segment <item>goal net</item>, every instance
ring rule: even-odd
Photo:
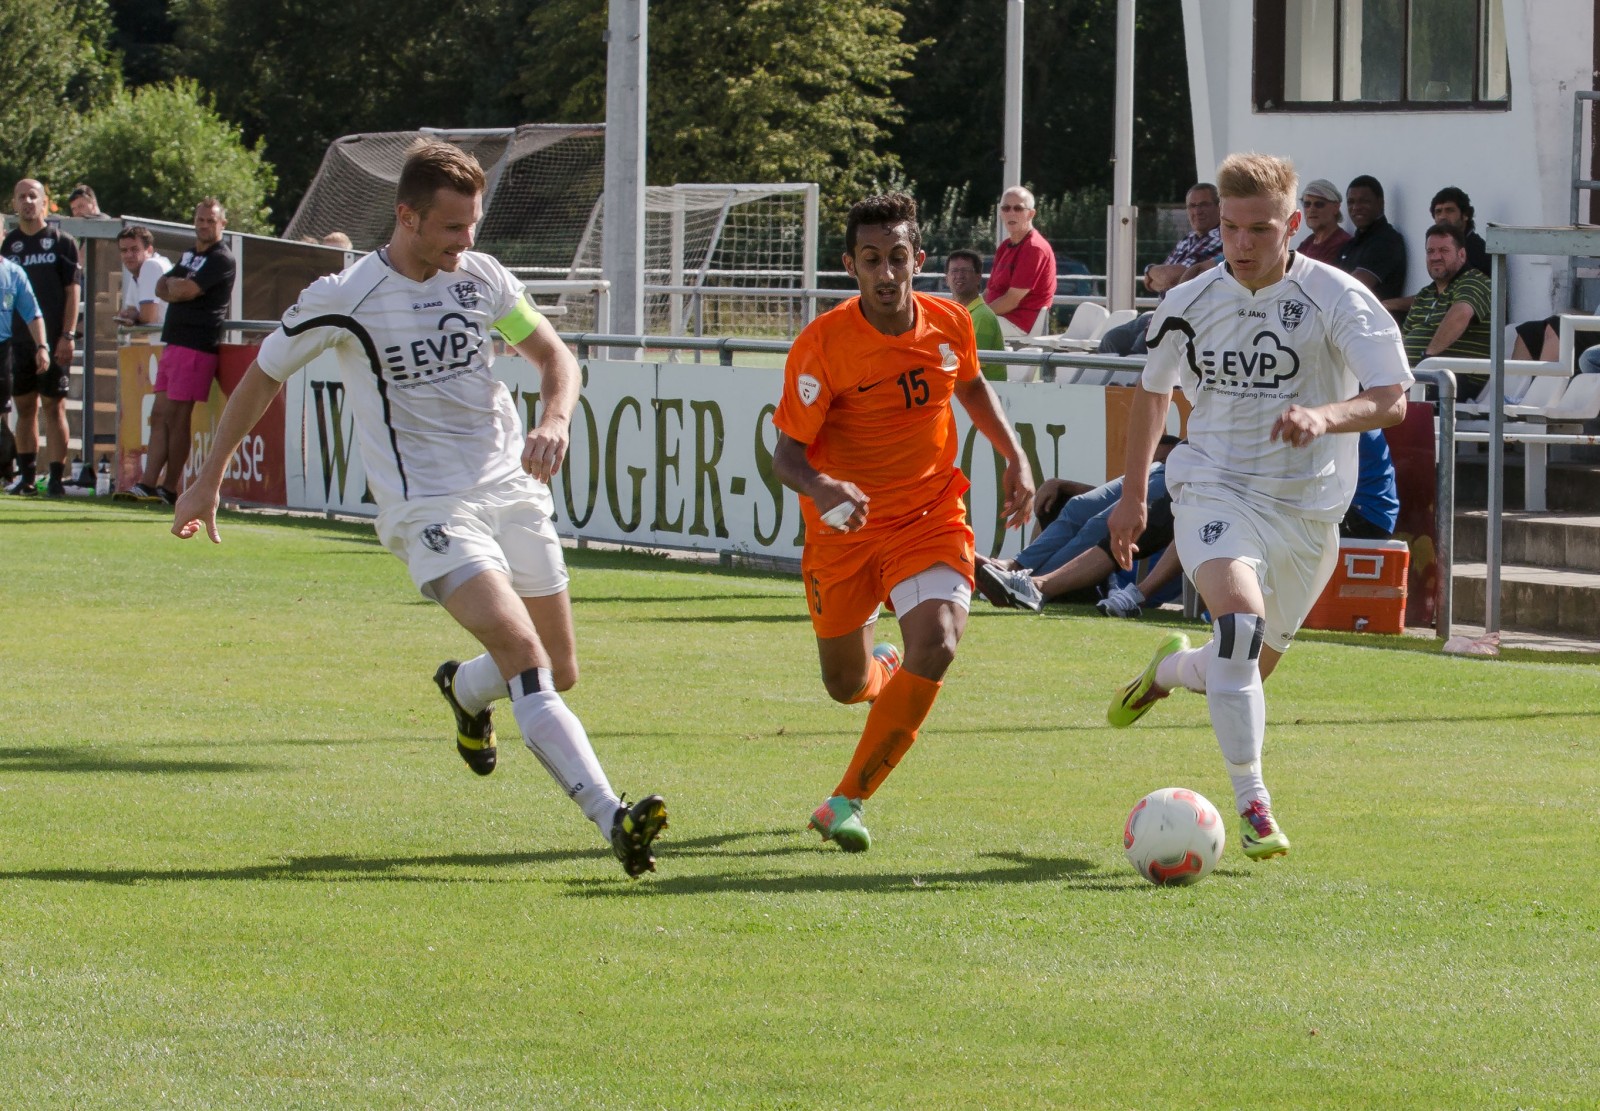
[[[681,184],[646,188],[644,332],[655,335],[794,336],[804,324],[802,289],[816,288],[817,188],[814,184]],[[597,203],[568,276],[577,278],[599,276],[604,229],[601,204]]]

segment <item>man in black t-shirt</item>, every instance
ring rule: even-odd
[[[190,426],[194,402],[208,400],[216,374],[222,325],[230,308],[235,277],[235,260],[221,240],[227,217],[222,203],[214,197],[202,200],[196,207],[194,219],[196,243],[156,285],[156,296],[169,304],[162,332],[163,345],[154,390],[156,398],[150,420],[149,443],[141,481],[128,491],[136,498],[174,502],[191,447]]]
[[[14,376],[13,391],[17,414],[16,445],[19,476],[6,490],[13,494],[34,494],[39,446],[39,414],[42,399],[49,471],[48,494],[64,497],[63,477],[69,437],[64,401],[67,396],[80,303],[82,277],[76,240],[45,220],[49,203],[45,187],[34,178],[18,181],[12,197],[18,225],[0,243],[0,252],[26,270],[44,320],[50,362],[45,372],[37,372],[33,334],[19,321],[13,321],[12,335]]]
[[[1351,181],[1345,192],[1346,208],[1356,233],[1342,248],[1335,264],[1371,289],[1391,312],[1404,310],[1397,300],[1403,297],[1407,271],[1406,246],[1401,233],[1386,219],[1384,191],[1381,183],[1370,175],[1360,175]]]

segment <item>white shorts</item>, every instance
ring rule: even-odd
[[[1233,491],[1214,485],[1184,484],[1173,502],[1174,536],[1183,568],[1192,576],[1203,563],[1217,558],[1238,560],[1251,566],[1260,582],[1265,604],[1265,643],[1280,653],[1285,652],[1332,575],[1338,556],[1338,524],[1282,514],[1268,518]]]
[[[521,474],[501,483],[476,489],[464,495],[417,498],[387,508],[377,517],[376,530],[381,543],[406,564],[413,582],[424,596],[440,602],[454,587],[485,570],[498,570],[507,576],[515,593],[523,598],[556,595],[567,588],[569,580],[560,541],[551,521],[554,505],[549,487]]]

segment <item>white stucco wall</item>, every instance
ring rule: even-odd
[[[1423,112],[1255,113],[1252,102],[1253,4],[1245,1],[1182,0],[1199,178],[1210,180],[1223,156],[1232,151],[1257,150],[1292,157],[1304,180],[1325,176],[1341,186],[1362,172],[1376,176],[1385,186],[1387,216],[1407,239],[1410,290],[1427,282],[1421,240],[1431,221],[1427,206],[1434,193],[1447,184],[1462,187],[1472,198],[1480,232],[1485,224],[1564,225],[1570,221],[1573,91],[1592,88],[1594,10],[1590,0],[1504,0],[1512,108],[1503,112]],[[1524,257],[1511,260],[1511,320],[1541,316],[1566,302],[1566,259]]]

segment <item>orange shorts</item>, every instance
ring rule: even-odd
[[[938,564],[947,565],[973,581],[974,534],[967,523],[965,507],[958,496],[950,504],[893,526],[827,536],[817,541],[807,540],[802,554],[802,572],[813,629],[819,638],[843,636],[863,627],[876,614],[879,604],[889,604],[889,591],[898,584]]]

